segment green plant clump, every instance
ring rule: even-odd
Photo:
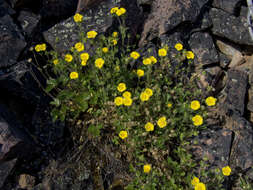
[[[197,190],[216,189],[222,190],[222,183],[225,178],[220,169],[210,172],[205,171],[204,162],[196,163],[190,152],[190,138],[197,135],[200,130],[205,128],[205,120],[207,116],[206,106],[215,106],[216,98],[208,97],[205,101],[201,100],[201,92],[196,86],[194,77],[189,77],[193,71],[192,61],[194,57],[193,52],[185,50],[180,42],[174,46],[178,53],[174,58],[178,64],[172,64],[168,54],[169,50],[167,46],[160,47],[155,55],[149,50],[144,54],[134,50],[134,46],[128,43],[129,36],[127,33],[128,29],[125,24],[126,9],[115,7],[111,11],[112,16],[117,18],[120,24],[118,30],[109,35],[98,34],[93,29],[85,34],[80,24],[83,16],[79,14],[74,15],[74,20],[80,27],[80,40],[63,57],[54,51],[49,53],[52,58],[52,70],[55,76],[48,79],[46,91],[54,97],[51,103],[54,107],[52,111],[53,120],[85,120],[84,128],[96,138],[100,137],[102,129],[108,129],[111,134],[113,143],[117,146],[122,147],[122,151],[127,155],[127,160],[130,164],[129,171],[132,175],[132,180],[125,188],[129,190],[136,189],[153,190],[157,189],[166,190],[180,190],[193,189]],[[34,48],[38,52],[45,50],[44,44],[39,44]],[[194,173],[200,166],[198,174]],[[200,177],[203,182],[198,181]]]

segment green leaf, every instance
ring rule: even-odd
[[[92,135],[96,137],[98,137],[100,134],[100,130],[102,127],[102,125],[100,124],[98,125],[90,125],[88,129],[88,132]]]
[[[50,102],[51,105],[55,105],[56,107],[60,106],[60,100],[56,98],[54,100]]]
[[[45,90],[47,92],[49,92],[53,89],[58,85],[57,80],[53,79],[49,79],[48,81],[47,79],[47,86]]]

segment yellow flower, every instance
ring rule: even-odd
[[[115,68],[116,71],[120,71],[120,67],[117,65]]]
[[[87,65],[87,61],[86,60],[82,60],[81,63],[82,66],[86,66]]]
[[[97,32],[95,31],[90,31],[88,32],[87,33],[87,38],[95,38],[97,36]]]
[[[163,57],[167,55],[167,50],[163,48],[158,50],[158,55],[161,57]]]
[[[104,60],[101,58],[99,58],[95,60],[95,66],[100,69],[101,69],[104,63]]]
[[[46,49],[46,44],[42,43],[44,44],[38,44],[35,46],[35,50],[36,52],[45,51]]]
[[[195,190],[206,190],[206,187],[204,183],[200,183],[196,184],[196,185],[194,189]]]
[[[137,59],[141,56],[140,55],[138,52],[134,51],[132,53],[131,51],[130,57],[131,57],[136,60]]]
[[[74,18],[74,21],[77,22],[81,22],[83,18],[83,16],[81,14],[77,13],[76,13],[73,18]]]
[[[146,65],[150,65],[152,62],[150,58],[147,58],[143,60],[143,64]]]
[[[44,43],[42,44],[41,45],[41,51],[45,51],[46,49],[46,44]]]
[[[121,8],[117,10],[116,13],[117,16],[120,16],[126,13],[126,9],[125,8]]]
[[[125,91],[123,94],[123,97],[126,98],[131,98],[131,93],[129,91]]]
[[[149,173],[151,169],[151,165],[147,164],[143,166],[143,169],[144,173]]]
[[[153,131],[154,129],[154,125],[152,123],[148,122],[145,126],[146,131]]]
[[[121,139],[125,139],[128,135],[127,131],[123,131],[125,130],[121,131],[120,130],[119,136]]]
[[[114,103],[118,106],[122,105],[123,103],[123,98],[121,97],[117,97],[114,99]]]
[[[175,46],[175,48],[177,51],[181,51],[183,49],[183,45],[181,43],[177,43]]]
[[[195,126],[199,126],[203,124],[203,120],[202,116],[198,115],[195,115],[192,119],[193,123]]]
[[[131,98],[124,98],[123,100],[123,104],[126,106],[131,106],[133,101],[132,100]]]
[[[118,7],[113,7],[112,9],[111,7],[110,13],[112,14],[116,13],[119,9]]]
[[[157,59],[153,56],[150,57],[150,58],[153,64],[157,63]]]
[[[105,53],[106,53],[110,50],[106,47],[105,47],[101,49],[103,50],[102,51]]]
[[[83,43],[79,42],[75,44],[75,49],[79,52],[83,51],[84,50],[84,46]]]
[[[207,98],[206,99],[205,101],[208,106],[214,106],[216,103],[217,99],[211,96]]]
[[[167,124],[166,117],[164,116],[160,118],[159,119],[157,122],[157,123],[160,128],[164,128]]]
[[[231,168],[228,166],[222,168],[222,172],[224,176],[229,176],[231,172]]]
[[[117,45],[117,40],[114,39],[113,41],[112,39],[113,45]]]
[[[39,44],[38,43],[35,47],[35,51],[38,52],[42,51],[41,50],[41,45]]]
[[[137,72],[138,77],[140,77],[144,76],[144,71],[142,69],[138,69]]]
[[[69,76],[71,80],[72,79],[77,79],[78,77],[78,73],[76,72],[71,72]]]
[[[118,32],[114,32],[113,31],[112,36],[116,38],[117,36],[118,38]]]
[[[191,182],[192,185],[195,186],[200,182],[199,179],[200,178],[198,178],[194,176],[194,177]]]
[[[89,54],[87,53],[84,53],[80,54],[80,59],[83,61],[87,61],[89,58]]]
[[[172,103],[168,103],[167,105],[170,109],[172,107]]]
[[[196,110],[198,110],[200,107],[200,105],[199,101],[195,100],[191,102],[191,109]]]
[[[147,87],[144,91],[144,93],[146,93],[149,97],[153,95],[153,93],[152,89],[148,88]]]
[[[55,65],[59,64],[59,60],[58,59],[54,59],[53,62],[54,66]]]
[[[117,87],[117,90],[120,92],[122,92],[126,90],[126,84],[124,83],[119,83]]]
[[[194,53],[191,51],[187,51],[186,54],[187,59],[194,59]]]
[[[65,56],[65,60],[66,62],[70,62],[74,59],[73,58],[71,54],[66,54]]]
[[[143,92],[140,94],[140,98],[142,102],[143,100],[143,102],[149,100],[149,96],[150,97],[147,93]]]

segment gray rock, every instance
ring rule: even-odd
[[[221,37],[226,38],[236,43],[241,44],[249,45],[253,45],[253,42],[250,37],[247,25],[247,18],[242,16],[236,17],[226,12],[219,9],[212,8],[209,13],[212,19],[213,25],[212,30],[213,34],[214,34]]]
[[[25,47],[26,43],[18,28],[14,23],[12,19],[9,15],[4,15],[6,16],[1,17],[0,22],[0,58],[1,56],[0,68],[7,67],[11,66],[16,63],[19,56],[22,51]]]
[[[9,2],[13,9],[14,8],[19,8],[24,6],[32,2],[32,0],[9,0]]]
[[[62,53],[60,52],[65,52],[71,48],[78,40],[79,42],[79,32],[78,25],[74,22],[73,17],[70,18],[61,22],[43,33],[43,35],[46,40],[57,52]],[[84,33],[85,33],[90,30],[94,30],[98,32],[98,33],[102,33],[106,31],[112,24],[113,19],[110,15],[110,9],[115,6],[115,5],[112,0],[108,0],[104,2],[103,2],[96,7],[93,8],[81,13],[83,16],[82,28]]]
[[[197,141],[198,143],[194,145],[192,145],[193,150],[192,151],[193,155],[195,155],[197,160],[202,160],[205,156],[207,159],[207,163],[211,165],[211,167],[217,167],[221,168],[228,164],[229,163],[229,159],[230,149],[232,141],[232,131],[227,129],[222,129],[218,126],[209,126],[207,130],[200,132],[198,136],[193,139],[192,142]]]
[[[0,0],[0,17],[2,17],[6,15],[12,15],[16,13],[7,3],[7,2],[2,0],[1,2]]]
[[[201,13],[201,11],[204,6],[208,1],[209,0],[180,0],[182,1],[174,0],[169,1],[167,0],[155,0],[152,5],[152,11],[148,18],[144,24],[144,28],[142,34],[142,38],[140,44],[146,43],[145,42],[145,40],[150,40],[154,38],[157,34],[160,36],[174,29],[178,26],[184,24],[186,24],[185,30],[189,29],[189,24],[192,24],[196,22],[198,17]]]
[[[251,123],[249,122],[244,118],[235,114],[232,117],[231,127],[235,134],[233,144],[231,148],[230,163],[232,165],[235,167],[239,167],[241,170],[245,170],[251,168],[253,164],[253,153],[252,149],[253,143],[253,127]]]
[[[36,15],[31,12],[25,11],[21,11],[18,17],[18,20],[23,30],[28,37],[30,36],[36,27],[40,19],[40,16]]]
[[[217,52],[213,41],[211,35],[210,37],[209,33],[195,32],[197,33],[192,34],[189,40],[189,45],[192,50],[196,56],[196,58],[194,61],[196,65],[199,64],[207,65],[210,64],[219,62],[219,57]]]
[[[0,145],[1,143],[0,152],[0,163],[11,159],[24,157],[25,155],[27,158],[28,152],[30,156],[31,154],[35,149],[31,149],[32,147],[32,142],[30,138],[21,130],[21,125],[17,120],[13,114],[4,106],[0,104]]]
[[[227,56],[222,53],[219,53],[220,66],[223,68],[227,68],[230,62],[230,61],[227,57]]]
[[[17,159],[12,159],[12,160],[4,162],[1,162],[0,165],[0,188],[4,186],[3,185],[6,179],[9,175],[13,168],[14,168],[17,161]]]
[[[230,116],[234,114],[236,114],[243,117],[245,105],[245,99],[248,81],[248,76],[245,72],[237,70],[229,70],[228,73],[228,77],[226,85],[224,90],[227,95],[223,104],[222,103],[222,108],[228,116]]]
[[[244,1],[242,0],[214,0],[212,4],[212,6],[216,8],[221,9],[231,14],[235,14],[236,9],[238,9],[242,3]]]
[[[43,96],[43,92],[40,86],[43,81],[43,79],[38,71],[33,65],[34,64],[24,61],[16,63],[13,67],[12,65],[12,67],[0,70],[0,87],[1,91],[17,96],[21,99],[26,100],[31,105],[35,105],[39,102],[41,97]]]

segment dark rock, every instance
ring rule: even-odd
[[[34,0],[9,0],[9,2],[13,9],[14,8],[19,8],[24,7],[33,1]]]
[[[79,30],[78,26],[74,21],[72,16],[71,18],[67,19],[51,28],[47,31],[44,32],[43,35],[46,40],[57,52],[62,53],[60,52],[65,52],[71,48],[78,40],[79,42]],[[98,33],[102,33],[106,31],[108,28],[112,26],[112,22],[113,20],[111,15],[110,17],[110,8],[116,6],[113,2],[112,0],[108,0],[105,2],[103,2],[96,7],[95,7],[84,12],[79,13],[82,14],[84,19],[82,23],[83,32],[85,33],[90,30],[94,30],[98,32]]]
[[[229,116],[234,114],[238,114],[240,116],[242,116],[244,113],[245,104],[246,90],[247,92],[248,77],[246,73],[242,71],[236,70],[229,70],[228,73],[228,77],[226,85],[224,90],[227,95],[223,104],[222,105],[223,110],[224,110],[228,117]]]
[[[186,25],[190,25],[194,23],[198,20],[197,18],[202,14],[201,11],[205,4],[208,3],[208,0],[193,0],[189,1],[189,0],[176,1],[176,0],[171,1],[165,0],[155,0],[152,5],[152,11],[145,23],[144,28],[142,34],[142,38],[140,44],[144,43],[145,40],[150,40],[154,38],[158,34],[159,36],[168,32],[169,32],[174,29],[178,26],[181,25],[186,24],[185,30],[189,28],[190,27]]]
[[[231,14],[235,14],[237,9],[240,7],[243,1],[244,0],[214,0],[212,4],[212,6],[216,8],[221,9]]]
[[[24,38],[21,34],[17,27],[13,22],[12,18],[8,15],[4,15],[0,20],[0,55],[1,59],[0,68],[7,67],[12,65],[16,63],[19,56],[22,51],[26,45]]]
[[[246,17],[241,17],[243,16],[236,17],[224,11],[218,9],[212,8],[209,13],[212,19],[213,24],[212,31],[214,34],[223,38],[226,38],[236,43],[241,44],[249,45],[253,45],[253,41],[250,36],[247,25],[247,21]]]
[[[78,0],[70,0],[72,1],[66,0],[42,0],[42,6],[40,10],[40,13],[43,19],[46,19],[50,18],[52,19],[59,18],[57,19],[62,18],[60,19],[66,18],[74,14],[76,10],[77,6]]]
[[[196,65],[199,64],[207,65],[210,64],[219,62],[219,57],[217,52],[212,38],[208,33],[197,32],[193,34],[192,34],[189,40],[189,44],[190,48],[194,53],[196,56],[195,60],[194,61]]]
[[[231,150],[230,160],[230,164],[234,166],[234,167],[238,167],[243,170],[248,169],[253,165],[253,153],[252,149],[253,143],[253,127],[250,122],[249,122],[244,118],[236,114],[234,114],[231,119],[232,119],[231,125],[232,129],[233,130],[235,135],[233,143]]]
[[[209,126],[207,130],[200,132],[198,136],[194,138],[192,142],[197,141],[198,143],[194,145],[192,145],[193,150],[192,151],[193,155],[196,156],[197,161],[198,160],[203,160],[204,156],[208,159],[206,160],[211,166],[212,167],[217,167],[221,168],[228,164],[229,162],[230,149],[232,141],[232,131],[227,129],[221,129],[220,127],[216,126]]]
[[[38,16],[34,14],[31,12],[25,11],[21,11],[18,17],[18,20],[21,26],[27,37],[29,37],[32,33],[36,27],[40,19],[40,16]]]
[[[219,53],[220,66],[223,68],[227,68],[230,62],[230,61],[227,57],[227,56],[221,53]]]
[[[17,159],[12,159],[12,160],[4,162],[1,162],[0,165],[0,188],[2,187],[6,179],[9,175],[14,167],[17,161]]]
[[[6,15],[12,15],[16,13],[6,2],[7,1],[2,1],[4,0],[0,1],[0,17],[2,17]]]
[[[27,157],[29,154],[30,156],[33,151],[35,151],[35,147],[32,148],[33,144],[32,145],[32,140],[21,130],[22,126],[21,125],[17,120],[14,115],[11,114],[5,106],[1,105],[0,106],[0,143],[1,147],[0,152],[0,163],[4,161],[9,160],[15,158]]]
[[[9,68],[4,69],[0,70],[0,88],[2,92],[8,93],[16,96],[20,99],[26,100],[29,104],[33,105],[37,105],[37,103],[41,100],[39,99],[43,96],[43,92],[41,87],[43,83],[43,79],[36,68],[32,65],[34,64],[28,62],[22,61]]]

